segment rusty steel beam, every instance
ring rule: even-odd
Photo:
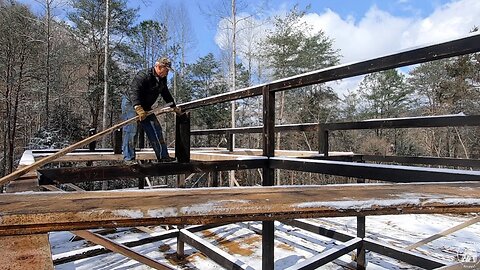
[[[39,184],[44,185],[67,183],[72,183],[121,179],[136,179],[142,177],[173,175],[215,171],[254,169],[264,167],[268,160],[261,157],[251,158],[252,159],[238,160],[210,161],[201,162],[199,161],[187,163],[165,163],[143,164],[112,166],[78,167],[47,169],[39,170],[40,177]]]

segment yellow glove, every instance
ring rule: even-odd
[[[173,110],[176,114],[177,115],[182,115],[183,113],[181,109],[181,108],[175,106],[174,108],[173,106]]]
[[[147,114],[141,105],[137,105],[134,107],[135,111],[139,117],[139,120],[142,121],[147,117]]]

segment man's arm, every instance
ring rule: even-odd
[[[176,107],[176,104],[173,97],[170,92],[167,86],[161,91],[161,95],[165,102],[168,103],[173,103],[169,106],[172,108]]]

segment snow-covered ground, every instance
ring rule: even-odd
[[[370,216],[366,218],[366,225],[367,237],[397,247],[406,247],[423,239],[452,227],[475,217],[472,216],[437,215],[397,215],[393,216]],[[261,222],[245,222],[218,227],[200,232],[196,234],[240,260],[246,263],[254,269],[261,269],[261,235],[257,234],[261,227]],[[277,222],[276,221],[275,244],[275,269],[285,269],[297,263],[339,243],[331,239]],[[477,223],[420,247],[416,251],[424,255],[449,262],[462,261],[466,255],[478,261],[480,254],[480,223]],[[185,244],[186,259],[182,260],[175,259],[176,239],[165,240],[140,246],[133,249],[156,260],[170,265],[177,269],[223,269],[218,265],[193,248]],[[56,266],[56,269],[152,269],[147,266],[118,254],[110,253]],[[84,241],[68,241],[73,235],[68,232],[54,232],[49,234],[53,257],[76,253],[90,245]],[[356,217],[346,217],[344,218],[326,218],[309,220],[327,228],[356,235]],[[368,262],[367,269],[418,269],[410,265],[373,253],[368,252],[367,257]],[[139,233],[127,230],[108,235],[111,240],[123,242],[148,237],[147,233]],[[351,260],[351,255],[345,255],[339,259],[318,269],[348,269],[347,265]],[[156,227],[156,231],[162,231],[161,227]],[[472,269],[480,269],[480,261],[478,267]]]

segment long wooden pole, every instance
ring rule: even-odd
[[[52,155],[46,157],[27,166],[13,172],[1,178],[0,179],[0,185],[3,185],[33,170],[37,169],[46,164],[53,161],[58,158],[67,154],[74,150],[100,138],[105,135],[110,133],[128,124],[138,120],[138,115],[132,118],[124,121],[117,124],[94,135],[84,139],[63,149]],[[173,111],[170,107],[164,107],[149,112],[148,115],[153,114],[161,114]]]

